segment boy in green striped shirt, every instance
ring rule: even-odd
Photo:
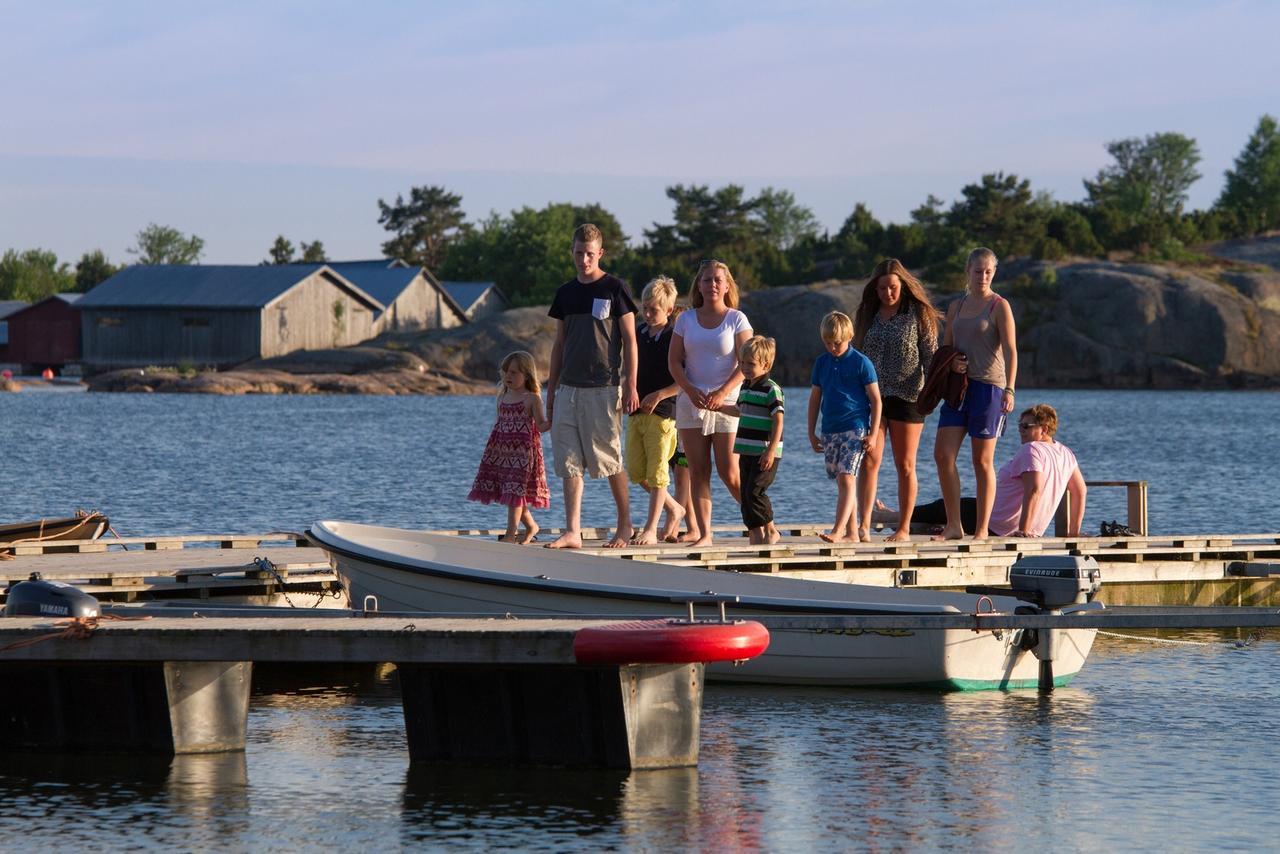
[[[772,506],[766,491],[774,480],[782,451],[784,396],[782,390],[768,375],[774,363],[777,348],[774,339],[755,335],[743,344],[739,353],[739,365],[745,380],[738,394],[737,404],[721,406],[720,412],[740,417],[734,450],[738,454],[741,492],[741,509],[744,523],[749,530],[749,541],[753,544],[773,544],[781,538],[774,524]]]

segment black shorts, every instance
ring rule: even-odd
[[[887,420],[910,423],[924,423],[926,417],[919,412],[916,402],[905,400],[899,397],[891,396],[885,396],[882,403],[882,417]]]

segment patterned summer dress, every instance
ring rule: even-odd
[[[500,403],[497,420],[486,445],[473,486],[468,496],[468,500],[518,507],[524,505],[534,509],[549,508],[549,491],[545,474],[541,436],[531,415],[526,414],[524,402]]]

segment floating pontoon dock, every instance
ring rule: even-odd
[[[39,572],[45,580],[73,583],[102,601],[233,598],[248,604],[293,604],[303,607],[337,603],[342,591],[323,554],[296,534],[273,533],[256,535],[199,535],[32,542],[20,543],[5,549],[14,559],[0,561],[0,588],[27,579],[32,572]]]
[[[1280,605],[1280,533],[1157,535],[1148,536],[969,540],[937,542],[920,535],[905,543],[893,543],[827,544],[818,538],[822,525],[780,526],[784,539],[772,546],[749,545],[741,527],[717,526],[715,544],[700,548],[679,544],[604,549],[608,529],[585,529],[589,553],[607,557],[882,586],[956,589],[971,585],[998,585],[1007,582],[1008,568],[1022,554],[1075,554],[1092,556],[1104,570],[1101,600],[1109,605]],[[14,560],[0,561],[0,585],[23,580],[36,570],[49,580],[74,581],[103,601],[235,597],[254,604],[288,604],[287,596],[298,606],[339,605],[340,586],[323,553],[296,534],[208,535],[18,544]],[[494,539],[502,530],[462,529],[438,532]]]
[[[652,768],[687,766],[697,762],[704,665],[696,659],[723,660],[754,657],[768,636],[757,623],[670,626],[656,621],[618,625],[618,620],[565,619],[537,621],[361,616],[349,619],[262,616],[249,618],[145,617],[99,623],[100,617],[58,621],[23,617],[0,618],[0,747],[9,750],[193,753],[244,750],[253,662],[395,663],[398,667],[410,756],[414,760]],[[627,658],[632,649],[652,650],[655,633],[667,645],[659,657]]]

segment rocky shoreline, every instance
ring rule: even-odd
[[[1185,267],[1094,260],[1012,261],[1001,266],[996,290],[1009,299],[1019,326],[1019,385],[1040,387],[1198,389],[1280,387],[1280,236],[1239,244],[1221,244],[1220,259],[1205,265]],[[459,328],[386,336],[349,349],[304,352],[249,363],[224,372],[181,372],[170,367],[122,370],[87,378],[90,391],[163,392],[230,394],[488,394],[494,391],[499,360],[514,349],[530,350],[545,376],[556,327],[543,306],[519,308]],[[779,346],[774,378],[784,385],[807,385],[812,361],[821,348],[816,332],[820,318],[833,308],[854,314],[864,283],[835,281],[744,293],[742,306],[757,332],[775,337]],[[958,294],[934,294],[941,308]]]

